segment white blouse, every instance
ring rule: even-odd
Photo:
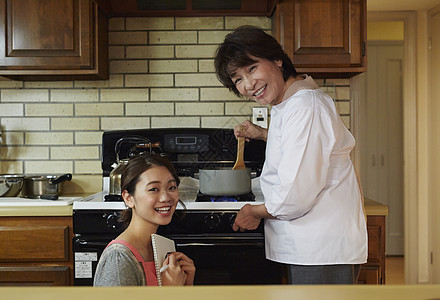
[[[294,82],[285,95],[285,100],[272,108],[266,151],[266,158],[260,179],[261,187],[265,200],[265,205],[269,213],[278,219],[269,219],[265,220],[266,255],[268,259],[283,263],[305,265],[354,264],[361,264],[367,262],[367,230],[360,189],[350,157],[350,153],[355,144],[353,137],[342,121],[331,98],[319,89],[310,76],[305,79]]]

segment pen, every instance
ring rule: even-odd
[[[168,264],[163,266],[162,266],[160,270],[158,271],[161,273],[165,271],[168,267],[169,266]],[[173,252],[167,252],[167,254],[166,254],[164,259],[166,259],[168,255],[172,253]]]
[[[170,265],[166,265],[162,266],[162,268],[158,271],[161,273],[165,271],[168,267]]]

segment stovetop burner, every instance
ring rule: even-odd
[[[255,195],[251,192],[248,193],[243,195],[221,196],[216,196],[206,195],[199,192],[196,198],[196,202],[251,202],[255,201]],[[104,196],[104,202],[122,202],[123,200],[122,196],[120,195],[108,194]]]
[[[198,196],[197,194],[196,202],[251,202],[255,201],[255,195],[251,192],[248,193],[243,195],[221,196],[216,196],[206,195],[199,192]]]

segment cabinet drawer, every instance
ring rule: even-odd
[[[42,267],[0,267],[0,286],[69,286],[69,268],[62,266],[44,266]]]
[[[30,227],[22,226],[0,226],[0,262],[10,261],[68,261],[69,257],[69,226],[59,225],[61,226],[34,226]]]
[[[368,262],[380,262],[381,258],[381,234],[382,234],[380,226],[373,225],[369,225],[368,228]]]

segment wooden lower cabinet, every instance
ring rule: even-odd
[[[73,230],[72,217],[0,217],[0,286],[66,286],[73,285],[73,257],[72,244]],[[360,284],[385,284],[385,216],[367,216],[368,240],[368,262],[362,266],[358,282]]]
[[[368,259],[367,263],[362,266],[358,282],[360,284],[385,284],[385,216],[367,216],[368,245]]]
[[[68,266],[37,266],[35,267],[0,267],[0,286],[70,286],[70,271]]]
[[[68,286],[73,285],[73,255],[71,242],[73,234],[72,217],[0,217],[0,286]]]

